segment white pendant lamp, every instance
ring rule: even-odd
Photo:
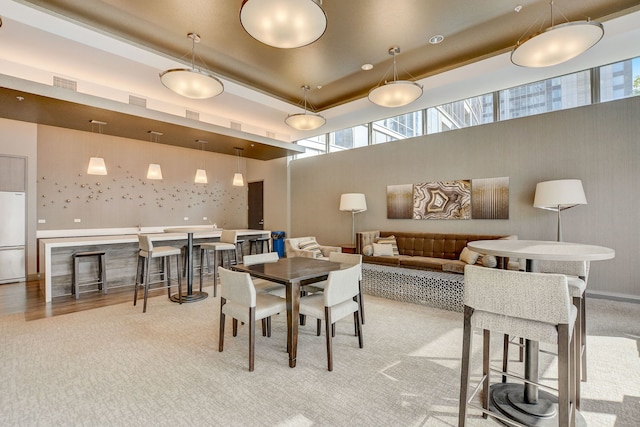
[[[400,53],[400,48],[396,46],[389,49],[389,54],[393,56],[393,80],[384,82],[383,84],[371,89],[368,95],[368,99],[373,103],[380,106],[391,108],[399,107],[410,104],[420,98],[423,92],[423,87],[417,83],[407,80],[398,80],[397,66],[396,61],[396,55]]]
[[[235,147],[237,159],[237,171],[234,175],[233,180],[233,186],[244,186],[244,181],[242,173],[240,171],[240,154],[243,150],[242,148],[236,147]]]
[[[196,183],[200,183],[207,184],[208,182],[206,171],[205,169],[197,169],[196,172],[194,182]],[[206,144],[209,142],[202,140],[196,140],[196,142],[200,144],[201,148],[201,154],[203,154],[203,150],[204,144]],[[200,157],[203,158],[203,156]]]
[[[322,0],[243,0],[240,11],[240,22],[247,33],[257,40],[267,45],[278,48],[295,48],[308,45],[316,41],[324,34],[327,24],[327,17],[321,5]]]
[[[92,175],[107,175],[107,171],[104,159],[99,157],[91,157],[88,165],[87,174]]]
[[[304,104],[304,112],[289,115],[285,120],[286,125],[298,130],[314,130],[322,126],[326,123],[326,119],[321,115],[307,111],[307,93],[310,89],[309,85],[305,85],[300,88],[303,90]]]
[[[200,43],[200,38],[198,34],[190,33],[186,36],[192,40],[191,64],[191,68],[184,68],[170,69],[160,73],[160,79],[162,84],[174,92],[185,97],[195,99],[204,99],[216,96],[223,92],[224,87],[221,81],[206,71],[195,68],[195,43]]]
[[[152,180],[162,180],[163,178],[160,164],[149,163],[147,174],[147,179]],[[159,138],[162,134],[161,132],[153,131],[149,131],[153,142],[158,143]]]
[[[600,41],[604,34],[604,29],[601,23],[591,20],[568,22],[554,26],[554,2],[550,0],[551,14],[551,26],[544,30],[519,40],[511,54],[512,63],[519,66],[536,68],[556,65],[572,59],[588,50]]]
[[[107,170],[105,162],[103,158],[99,157],[91,157],[88,164],[87,173],[89,175],[107,175]],[[90,120],[92,131],[93,132],[94,125],[98,125],[98,130],[101,135],[102,133],[102,127],[108,123],[100,121],[94,120]]]

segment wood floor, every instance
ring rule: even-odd
[[[91,292],[83,293],[77,301],[74,296],[65,296],[53,298],[52,303],[46,303],[44,296],[40,291],[39,281],[0,284],[0,316],[23,313],[27,321],[60,315],[112,305],[126,302],[132,304],[134,287],[116,288],[111,290],[105,295],[99,292]],[[156,296],[166,292],[166,289],[156,289],[149,292],[149,296]],[[139,300],[142,296],[142,292],[139,292]],[[141,304],[138,305],[142,311]]]

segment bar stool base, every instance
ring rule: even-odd
[[[535,404],[529,404],[524,401],[524,386],[520,383],[498,383],[490,386],[490,410],[494,412],[502,414],[508,418],[528,426],[554,427],[558,427],[557,410],[557,397],[554,395],[542,390],[538,390],[538,402]],[[576,410],[576,426],[587,426],[586,422],[580,413]]]
[[[182,293],[182,302],[187,303],[199,301],[208,297],[208,293],[199,291],[195,291],[191,293],[193,294]],[[176,293],[169,298],[173,302],[180,302],[180,296]]]

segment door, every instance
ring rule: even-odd
[[[264,230],[263,207],[263,181],[259,181],[248,183],[248,228],[251,229]]]

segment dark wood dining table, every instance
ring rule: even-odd
[[[301,283],[324,280],[330,272],[350,267],[350,265],[319,259],[298,257],[282,258],[276,262],[246,266],[242,264],[230,266],[234,271],[248,272],[251,276],[283,284],[286,288],[287,326],[287,348],[289,355],[289,365],[292,369],[296,366],[298,331],[298,324]]]

